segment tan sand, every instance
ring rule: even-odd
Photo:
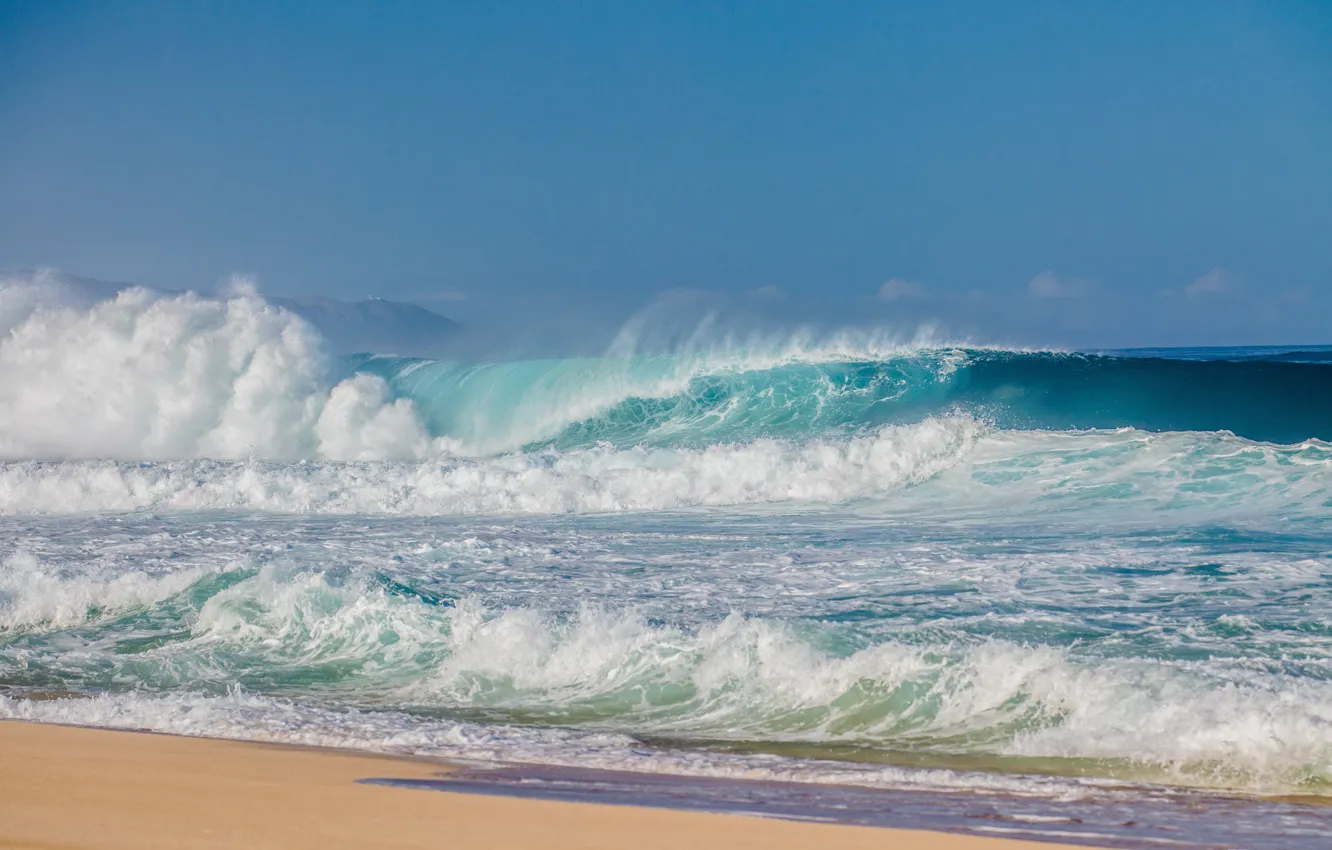
[[[0,722],[0,847],[51,850],[71,848],[171,848],[177,850],[204,848],[495,848],[499,850],[590,850],[594,848],[645,850],[860,848],[907,850],[1057,850],[1064,845],[949,835],[942,833],[786,822],[739,816],[433,792],[353,784],[355,779],[374,776],[425,777],[449,769],[442,763],[324,750],[11,722]]]

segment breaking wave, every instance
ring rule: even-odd
[[[1227,431],[1260,442],[1292,443],[1332,437],[1332,365],[1278,360],[1200,361],[899,345],[869,335],[698,343],[669,354],[614,353],[602,358],[471,364],[374,356],[331,358],[310,325],[239,284],[222,298],[129,289],[93,304],[35,286],[0,285],[0,456],[12,458],[149,460],[222,459],[371,461],[493,455],[547,448],[566,450],[640,446],[693,449],[761,440],[807,441],[861,438],[882,428],[961,414],[1003,429],[1062,430],[1133,428],[1148,431]]]
[[[841,646],[827,630],[736,614],[692,627],[655,623],[633,613],[588,606],[564,616],[529,607],[491,608],[476,596],[443,602],[375,575],[344,576],[266,566],[178,599],[200,577],[173,576],[174,593],[164,593],[163,579],[144,583],[133,604],[123,596],[119,615],[136,630],[105,624],[118,643],[95,645],[60,662],[65,681],[114,676],[116,667],[130,671],[145,696],[188,685],[217,699],[237,682],[260,682],[281,694],[283,686],[354,693],[359,703],[411,706],[416,712],[470,722],[524,724],[628,735],[821,747],[872,748],[911,763],[984,756],[1007,758],[1013,766],[1076,773],[1076,763],[1095,760],[1102,775],[1199,785],[1318,790],[1332,785],[1332,687],[1325,678],[1295,678],[1242,665],[1121,657],[958,634],[940,642],[928,629],[861,647]],[[106,724],[104,701],[23,704],[0,701],[0,715]],[[48,613],[48,631],[78,625],[67,606],[49,601],[67,588],[31,582],[20,589],[10,610]],[[191,718],[191,734],[234,734],[225,727],[245,719],[201,713]],[[136,724],[156,729],[150,701],[140,700]],[[411,750],[411,723],[403,723],[403,742]],[[84,580],[69,578],[76,593]]]
[[[93,305],[63,303],[61,294],[32,287],[0,287],[0,415],[0,455],[9,457],[154,459],[209,457],[380,459],[411,458],[437,454],[444,447],[424,432],[409,400],[393,399],[383,379],[363,374],[332,382],[317,333],[294,315],[270,305],[243,285],[227,298],[205,298],[194,294],[164,295],[133,288]]]

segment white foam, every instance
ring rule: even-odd
[[[419,423],[409,401],[390,401],[383,379],[364,375],[330,388],[321,341],[311,327],[291,313],[267,304],[244,282],[234,282],[230,296],[209,299],[192,293],[165,295],[136,287],[120,291],[112,299],[89,304],[40,279],[20,282],[0,281],[0,456],[15,458],[247,458],[408,459],[438,454],[446,447],[431,440]]]
[[[281,464],[198,461],[146,464],[102,461],[0,463],[0,513],[57,514],[96,511],[238,509],[284,512],[425,514],[549,513],[667,509],[780,502],[835,502],[881,494],[927,479],[964,458],[985,428],[972,419],[933,419],[911,426],[891,427],[863,438],[796,443],[766,439],[743,445],[717,445],[702,449],[599,448],[468,460],[452,459],[412,463]],[[385,432],[391,442],[401,436],[400,407],[375,407],[374,429],[351,416],[360,446],[374,445]]]
[[[86,622],[92,618],[147,607],[177,594],[219,568],[197,567],[157,574],[136,570],[122,572],[69,574],[43,563],[29,553],[17,552],[0,561],[0,631],[66,628]]]
[[[951,417],[889,427],[861,437],[800,442],[767,440],[699,448],[595,448],[474,458],[449,457],[419,462],[295,463],[192,461],[137,463],[106,461],[0,462],[0,514],[68,514],[104,511],[249,510],[280,513],[438,515],[644,511],[717,506],[834,504],[865,499],[880,500],[865,508],[900,515],[981,516],[990,511],[1091,511],[1100,518],[1153,516],[1166,509],[1183,518],[1247,517],[1257,522],[1320,517],[1332,492],[1332,446],[1316,440],[1293,447],[1256,443],[1226,434],[1186,433],[1151,434],[1130,430],[1071,433],[995,431],[968,417]],[[336,388],[324,415],[337,433],[357,435],[341,449],[376,454],[380,445],[424,446],[412,433],[405,406],[385,402],[373,383],[355,378]]]
[[[113,298],[125,285],[85,279],[61,273],[55,269],[41,268],[28,272],[0,271],[0,332],[7,332],[20,324],[38,310],[64,308],[88,309],[100,302]]]
[[[380,675],[390,680],[416,671],[415,656],[423,650],[438,649],[442,624],[429,606],[406,603],[360,581],[340,585],[329,582],[323,573],[299,573],[270,565],[248,578],[208,598],[190,627],[193,638],[187,654],[204,659],[213,651],[256,654],[280,666],[296,662],[312,666],[337,661],[353,666],[364,676]]]
[[[835,651],[818,628],[737,614],[692,624],[654,623],[635,611],[586,605],[567,616],[529,606],[489,606],[479,597],[463,598],[450,608],[391,591],[373,579],[269,565],[213,594],[196,613],[169,627],[177,636],[161,648],[132,656],[135,681],[151,689],[192,681],[227,681],[259,671],[276,683],[292,672],[303,688],[312,680],[301,671],[337,669],[333,690],[382,704],[516,716],[584,727],[583,733],[548,729],[477,757],[541,761],[574,759],[593,731],[755,741],[842,744],[952,755],[1103,760],[1100,772],[1125,778],[1269,791],[1321,788],[1332,782],[1332,686],[1324,678],[1287,676],[1237,663],[1087,655],[1070,649],[918,630],[879,639],[855,651]],[[200,734],[380,748],[441,747],[461,727],[404,716],[381,728],[379,718],[253,698],[229,702],[179,694],[156,701],[123,697],[55,703],[0,703],[12,716]],[[181,592],[205,573],[197,568],[150,575],[138,570],[112,577],[95,568],[59,574],[23,554],[5,561],[0,578],[0,627],[43,630],[78,625],[100,615],[150,606]],[[59,664],[67,676],[124,664],[111,648],[94,639]],[[623,767],[632,747],[617,738],[603,766]],[[26,664],[48,665],[54,646],[23,651]],[[476,727],[468,734],[492,742],[509,731]],[[824,765],[819,776],[842,775]],[[402,736],[387,744],[375,734]]]
[[[1042,701],[1058,722],[1017,737],[1003,749],[1009,754],[1131,761],[1154,767],[1159,781],[1276,790],[1309,787],[1325,788],[1332,780],[1332,686],[1327,681],[1258,675],[1242,678],[1222,678],[1205,670],[1187,671],[1175,666],[1138,662],[1113,662],[1101,670],[1086,670],[1076,677],[1045,680],[1032,696]]]
[[[1284,681],[1275,677],[1225,681],[1182,665],[1136,660],[1075,661],[1059,650],[986,642],[968,646],[881,644],[844,657],[831,655],[802,641],[786,626],[737,617],[695,632],[650,626],[634,618],[591,613],[561,625],[534,611],[519,609],[483,616],[464,610],[453,613],[449,654],[433,678],[391,690],[391,702],[438,709],[510,710],[590,726],[530,728],[454,723],[386,711],[326,710],[311,704],[235,694],[227,699],[179,693],[153,698],[131,695],[35,702],[0,699],[0,717],[467,758],[858,784],[1031,787],[1031,779],[763,757],[746,760],[686,751],[647,752],[624,732],[695,738],[867,746],[929,753],[1102,760],[1099,772],[1108,777],[1274,793],[1324,788],[1332,777],[1332,692],[1326,683]],[[240,628],[220,617],[200,620],[194,647],[216,651],[220,641],[269,653],[273,661],[332,662],[391,678],[395,666],[410,665],[423,646],[410,642],[385,656],[378,641],[386,628],[398,632],[414,615],[348,607],[316,622],[307,619],[319,606],[288,598]],[[303,621],[281,624],[279,615],[300,610]],[[383,681],[361,689],[364,694],[384,694]]]
[[[953,753],[993,753],[1012,756],[1105,759],[1136,766],[1138,774],[1183,784],[1278,789],[1332,783],[1332,687],[1327,682],[1287,680],[1278,676],[1235,677],[1234,671],[1195,669],[1186,664],[1110,658],[1093,664],[1052,647],[1027,647],[996,640],[948,645],[916,645],[887,641],[842,657],[817,649],[786,625],[735,616],[692,633],[590,610],[567,624],[552,624],[528,609],[510,609],[487,620],[463,606],[453,615],[452,650],[439,672],[412,693],[422,704],[540,706],[547,712],[583,704],[618,705],[629,728],[725,739],[799,741],[929,749],[943,741]]]

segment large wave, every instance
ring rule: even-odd
[[[597,444],[691,446],[766,438],[822,438],[962,411],[1000,428],[1051,430],[1133,428],[1149,431],[1229,431],[1256,441],[1283,443],[1332,438],[1332,364],[1277,361],[1207,361],[947,347],[918,348],[875,345],[872,340],[838,339],[821,343],[755,343],[664,355],[472,365],[381,357],[355,361],[354,369],[381,375],[398,394],[412,399],[433,432],[452,436],[471,452],[482,453],[548,445],[567,449]]]
[[[1272,360],[1242,362],[1178,360],[896,344],[869,334],[698,342],[669,353],[645,354],[622,348],[605,357],[473,364],[376,356],[330,358],[313,327],[239,284],[224,298],[126,289],[107,300],[45,281],[0,282],[0,455],[18,459],[113,459],[409,460],[449,454],[480,456],[543,448],[582,449],[603,445],[697,448],[767,439],[801,441],[862,437],[881,428],[961,413],[1000,428],[1055,430],[1130,427],[1148,431],[1229,431],[1252,440],[1284,444],[1332,436],[1332,364]]]
[[[789,502],[839,502],[884,496],[952,470],[951,498],[1020,498],[1019,493],[1125,492],[1150,504],[1223,503],[1242,494],[1250,505],[1284,499],[1296,510],[1327,496],[1328,447],[1316,438],[1332,436],[1332,365],[1283,361],[1211,362],[905,345],[867,335],[703,343],[697,340],[670,353],[640,354],[624,346],[601,358],[466,364],[375,355],[330,358],[310,325],[238,283],[224,298],[126,289],[109,297],[32,280],[0,283],[0,457],[0,513],[157,509],[202,509],[441,514],[645,510]],[[1148,463],[1170,467],[1171,475],[1134,475]]]
[[[620,353],[602,358],[470,364],[376,356],[331,357],[315,329],[295,314],[265,301],[244,281],[232,282],[229,294],[217,297],[136,289],[89,289],[58,276],[0,280],[0,456],[18,459],[113,459],[408,460],[447,454],[488,455],[516,451],[544,441],[577,448],[609,441],[617,447],[656,443],[673,433],[698,444],[786,436],[818,438],[823,421],[817,411],[828,407],[828,419],[849,427],[875,424],[858,408],[881,403],[906,374],[847,383],[828,364],[866,358],[896,358],[884,368],[917,372],[927,382],[958,353],[933,351],[917,358],[914,349],[882,344],[871,337],[813,342],[800,338],[700,346],[655,356]]]

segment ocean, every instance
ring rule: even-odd
[[[380,355],[330,356],[313,328],[250,291],[219,297],[134,291],[91,303],[12,285],[0,301],[0,717],[431,755],[476,762],[706,781],[756,780],[792,787],[1016,799],[1035,809],[1017,832],[1036,830],[1070,806],[1156,806],[1163,800],[1246,801],[1259,846],[1322,847],[1331,823],[1321,806],[1332,785],[1332,348],[1193,349],[1084,353],[893,341],[876,334],[698,339],[663,353],[616,346],[603,357],[466,364]],[[1121,846],[1156,846],[1128,830]]]

